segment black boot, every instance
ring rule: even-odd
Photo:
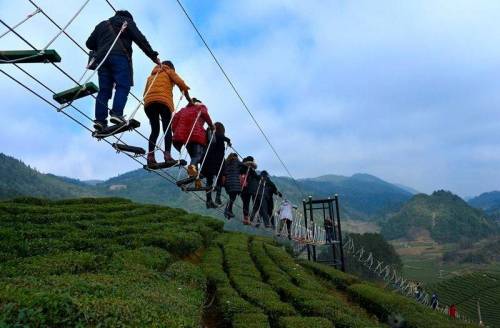
[[[211,192],[208,192],[207,195],[206,204],[206,208],[209,209],[217,208],[216,204],[213,202]]]
[[[215,203],[217,206],[221,206],[222,205],[221,194],[221,189],[220,187],[216,187],[216,194]]]

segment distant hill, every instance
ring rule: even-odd
[[[78,180],[58,177],[50,174],[43,174],[28,166],[16,159],[7,155],[0,153],[0,199],[5,199],[20,196],[27,196],[51,198],[57,199],[62,198],[89,196],[95,193],[86,185]]]
[[[500,191],[494,191],[490,192],[484,193],[480,195],[469,200],[468,203],[475,208],[479,208],[483,210],[490,215],[496,219],[500,219]]]
[[[388,213],[398,211],[404,203],[412,197],[411,193],[395,185],[374,176],[367,174],[356,174],[350,177],[331,175],[322,176],[317,178],[299,180],[300,183],[307,192],[320,197],[327,197],[337,192],[349,216],[353,218],[382,218]]]
[[[155,174],[140,169],[123,174],[105,181],[82,181],[66,177],[60,177],[50,174],[42,174],[31,168],[20,161],[2,154],[0,158],[0,199],[4,199],[19,196],[27,196],[53,198],[65,198],[87,196],[111,196],[127,198],[137,202],[155,204],[159,204],[182,208],[204,214],[209,213],[202,202],[194,195],[181,192],[176,186]],[[296,182],[289,178],[277,177],[272,178],[279,188],[293,202],[300,206],[304,196],[312,195],[316,198],[331,197],[338,193],[341,200],[342,218],[348,218],[366,220],[383,218],[386,214],[397,211],[413,194],[399,187],[367,174],[356,174],[350,177],[335,175],[329,175],[308,179],[301,179]],[[171,172],[175,179],[178,173],[178,169],[172,169]],[[204,197],[204,193],[199,193],[199,197]]]
[[[431,196],[420,194],[415,196],[403,206],[399,212],[392,216],[383,224],[381,233],[389,240],[401,238],[416,239],[426,234],[439,243],[453,242],[457,242],[464,239],[474,241],[496,234],[499,230],[498,225],[481,210],[473,208],[460,198],[450,192],[441,190],[434,192]]]

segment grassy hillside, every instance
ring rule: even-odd
[[[477,272],[472,274],[452,278],[431,286],[429,290],[436,291],[441,301],[445,302],[449,304],[455,303],[460,313],[464,314],[470,318],[477,318],[477,302],[479,301],[483,321],[487,325],[493,327],[500,327],[500,312],[497,305],[500,304],[500,273]]]
[[[281,328],[322,327],[386,327],[385,323],[395,312],[403,318],[407,327],[466,327],[461,322],[454,322],[407,299],[325,266],[307,262],[297,262],[272,240],[231,233],[222,233],[222,225],[219,221],[175,209],[150,205],[138,205],[122,199],[93,199],[54,201],[26,199],[0,203],[0,327],[30,326],[45,327],[118,327],[145,326],[168,327],[233,327],[237,328],[262,327]]]
[[[22,196],[28,196],[50,198],[70,198],[93,195],[94,193],[91,189],[83,183],[77,180],[69,180],[64,178],[60,178],[53,175],[43,174],[26,165],[22,162],[6,155],[0,153],[0,199],[4,199]]]
[[[403,207],[400,211],[391,217],[382,227],[382,234],[389,240],[401,238],[416,239],[427,234],[433,239],[439,243],[456,242],[463,240],[475,241],[498,233],[499,229],[495,221],[489,218],[483,211],[471,207],[463,200],[450,192],[444,191],[436,191],[431,196],[420,194],[415,196],[407,203]]]

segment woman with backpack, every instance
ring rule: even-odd
[[[229,201],[226,206],[224,213],[224,216],[229,220],[236,215],[233,214],[233,205],[235,201],[237,196],[241,193],[242,189],[240,179],[240,171],[244,165],[239,161],[237,153],[231,153],[227,158],[224,165],[223,178],[225,190],[229,197]]]
[[[220,175],[218,181],[213,181],[218,176],[224,161],[226,145],[231,145],[230,139],[225,136],[225,128],[223,124],[219,122],[214,123],[215,129],[215,134],[212,139],[211,131],[207,129],[207,135],[208,143],[206,157],[203,167],[201,168],[201,172],[206,179],[207,187],[211,187],[215,184],[216,197],[214,203],[212,199],[212,190],[209,190],[206,194],[206,208],[216,208],[222,204],[221,197],[221,177]]]
[[[251,200],[255,204],[255,197],[257,192],[259,188],[260,178],[258,174],[256,173],[257,165],[252,156],[248,156],[243,159],[243,165],[240,170],[240,178],[242,189],[241,196],[243,203],[243,213],[244,217],[243,222],[244,225],[250,225],[249,213],[250,205]]]

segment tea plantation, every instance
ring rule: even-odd
[[[500,327],[500,311],[499,307],[500,301],[500,273],[488,272],[478,272],[471,274],[451,278],[430,287],[430,289],[436,292],[441,300],[450,304],[455,303],[459,312],[470,318],[477,318],[477,302],[479,301],[483,322],[492,327]]]
[[[386,327],[390,317],[403,318],[403,327],[468,327],[462,323],[422,307],[410,300],[323,265],[294,260],[286,251],[272,240],[235,233],[224,233],[222,221],[187,213],[182,210],[150,205],[138,205],[122,199],[103,198],[56,201],[21,199],[0,203],[0,327],[232,327],[237,328],[268,327],[272,328]]]

